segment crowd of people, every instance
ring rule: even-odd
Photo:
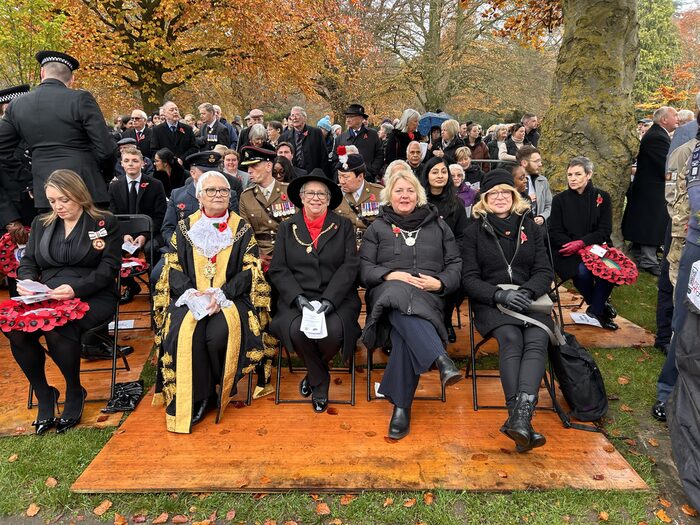
[[[125,304],[141,291],[135,280],[124,280],[124,290],[113,289],[124,242],[149,255],[159,349],[156,398],[164,403],[168,430],[185,433],[216,409],[218,422],[244,374],[257,374],[256,398],[270,393],[270,365],[278,341],[303,359],[307,372],[298,386],[301,397],[310,397],[314,413],[324,412],[329,404],[330,363],[339,352],[346,361],[361,340],[368,349],[384,348],[390,357],[378,391],[394,405],[387,435],[398,440],[409,434],[412,403],[421,374],[437,367],[443,389],[464,377],[447,354],[448,344],[457,340],[452,321],[454,308],[469,299],[478,333],[498,341],[500,374],[508,415],[501,429],[522,453],[547,442],[531,423],[547,358],[548,337],[544,330],[510,314],[523,313],[554,328],[551,314],[530,308],[556,284],[570,280],[586,301],[588,314],[604,329],[617,330],[616,311],[609,299],[615,284],[594,274],[581,257],[590,246],[612,247],[612,204],[609,194],[594,185],[594,165],[585,155],[570,159],[567,169],[568,189],[553,196],[543,169],[538,117],[527,112],[518,123],[483,127],[446,117],[421,135],[421,113],[411,108],[374,129],[362,104],[350,104],[345,112],[344,129],[325,115],[313,127],[304,108],[293,106],[285,119],[266,122],[263,110],[251,109],[242,128],[237,118],[227,123],[219,106],[204,102],[184,118],[172,100],[152,116],[136,108],[110,131],[90,93],[69,89],[78,62],[64,53],[40,52],[42,83],[31,91],[25,85],[0,92],[9,101],[0,124],[0,217],[11,238],[27,246],[17,272],[18,278],[46,283],[54,300],[78,298],[90,304],[90,315],[47,336],[49,352],[67,379],[66,402],[59,418],[54,411],[59,392],[45,380],[43,351],[35,335],[9,332],[12,353],[33,387],[40,405],[35,431],[64,430],[79,422],[86,393],[79,382],[80,353],[74,350],[82,331],[114,313],[117,300]],[[640,268],[663,278],[673,255],[658,262],[657,249],[672,238],[664,197],[666,158],[678,117],[674,108],[659,108],[644,134],[622,226]],[[152,218],[152,231],[117,232],[113,214],[144,214]],[[696,159],[697,121],[690,121],[681,159],[671,159],[674,172],[682,173],[689,158]],[[693,238],[679,258],[677,286],[687,285],[689,263],[698,259]],[[690,188],[698,169],[687,177],[690,231],[697,229],[696,202]],[[367,304],[366,322],[360,327],[361,287]],[[677,292],[674,331],[683,320]],[[661,397],[653,413],[661,418],[665,398]],[[20,297],[34,293],[25,285],[18,285]]]

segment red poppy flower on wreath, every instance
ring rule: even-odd
[[[228,227],[227,223],[225,222],[221,222],[217,224],[217,228],[219,232],[225,232]]]
[[[520,234],[520,238],[521,244],[526,242],[528,239],[524,231],[521,231]]]
[[[615,248],[605,246],[607,251],[604,257],[600,257],[592,253],[590,250],[593,246],[587,246],[578,252],[585,267],[591,271],[595,276],[618,285],[633,284],[636,280],[638,276],[638,270],[635,264],[620,251]]]
[[[179,203],[178,205],[177,203],[177,208],[181,210],[185,210],[186,206],[184,203]]]
[[[34,332],[38,330],[49,331],[55,327],[64,325],[71,320],[82,318],[89,309],[89,305],[76,298],[62,301],[50,300],[42,301],[28,305],[11,299],[0,303],[0,328],[3,332],[16,331]]]
[[[371,194],[369,198],[370,201],[372,202],[376,201],[376,198],[374,194]]]
[[[140,184],[140,188],[148,188],[146,187],[150,184],[149,183],[145,183],[145,182]]]
[[[603,202],[603,199],[601,195],[599,194],[598,193],[596,200],[596,204],[598,208]]]
[[[135,257],[124,257],[122,260],[122,265],[120,270],[120,274],[122,278],[126,278],[133,274],[139,274],[148,269],[148,265],[145,260]],[[130,263],[138,263],[135,265],[131,264],[127,266],[123,266]]]
[[[9,233],[5,233],[0,238],[0,273],[12,278],[17,278],[16,271],[19,266],[19,262],[17,252],[18,247],[11,238]],[[29,231],[29,228],[24,228],[28,231]]]
[[[105,221],[104,220],[100,220],[99,222],[98,220],[98,225],[99,227],[103,227],[105,225]]]

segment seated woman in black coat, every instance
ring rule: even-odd
[[[425,164],[420,181],[426,192],[428,202],[436,207],[440,218],[444,220],[450,228],[459,247],[469,221],[464,211],[464,207],[456,195],[456,190],[452,183],[448,164],[444,158],[433,157]],[[445,299],[444,321],[448,334],[448,341],[453,344],[456,340],[456,334],[452,325],[452,315],[455,305],[461,303],[462,295],[459,290]]]
[[[608,301],[614,287],[613,283],[593,276],[592,272],[585,267],[578,252],[587,245],[607,243],[611,247],[612,217],[611,201],[608,193],[594,187],[590,181],[593,174],[593,164],[587,157],[574,157],[569,163],[567,170],[568,189],[555,196],[552,203],[552,213],[549,220],[549,230],[552,245],[555,271],[562,280],[573,279],[574,284],[588,305],[587,313],[599,320],[603,328],[615,330],[619,327],[613,320],[617,312]]]
[[[315,412],[323,412],[327,409],[330,380],[329,363],[342,347],[344,359],[348,359],[355,350],[360,331],[358,320],[361,306],[356,285],[359,264],[354,227],[350,221],[332,211],[341,203],[343,197],[339,187],[331,182],[319,168],[310,174],[294,179],[289,185],[287,194],[294,205],[303,210],[281,223],[278,230],[271,263],[267,276],[279,295],[276,312],[271,323],[271,332],[290,350],[301,356],[307,368],[307,376],[302,379],[298,389],[303,397],[312,396],[312,407]],[[315,311],[325,313],[327,336],[321,339],[308,337],[301,329],[303,308],[314,310],[311,300],[321,303]]]
[[[389,202],[380,208],[379,217],[366,229],[360,249],[361,267],[361,281],[367,290],[368,315],[362,339],[368,349],[386,346],[391,337],[392,351],[378,392],[395,404],[389,428],[389,438],[400,439],[408,434],[410,427],[410,410],[420,376],[435,364],[439,370],[442,386],[449,386],[463,377],[446,353],[447,333],[443,320],[444,299],[458,289],[461,263],[458,248],[451,229],[439,216],[437,209],[427,202],[425,191],[409,167],[398,167],[392,173],[381,193],[381,202]]]
[[[182,187],[185,183],[186,178],[184,169],[170,149],[166,148],[162,148],[155,153],[154,158],[154,166],[155,170],[153,176],[163,184],[166,193],[166,197],[170,198],[172,190]]]
[[[523,202],[513,185],[512,175],[504,169],[493,169],[486,175],[480,189],[480,199],[473,207],[475,221],[471,222],[465,234],[462,252],[463,265],[462,282],[463,288],[472,305],[475,327],[483,337],[494,336],[499,344],[499,369],[509,415],[501,431],[516,442],[517,450],[521,452],[544,445],[546,438],[532,429],[531,421],[546,363],[549,338],[545,331],[536,326],[526,325],[521,321],[500,311],[497,307],[501,305],[513,311],[525,312],[533,300],[549,291],[553,276],[543,238],[543,233],[527,213],[528,205]],[[552,327],[551,316],[528,312],[527,315]],[[516,290],[503,290],[498,284],[514,284],[520,287]]]
[[[95,208],[89,192],[83,181],[75,172],[68,170],[57,170],[50,175],[44,188],[52,211],[34,219],[25,254],[17,271],[18,279],[40,282],[51,288],[50,298],[57,300],[80,299],[90,306],[84,317],[48,331],[23,332],[13,331],[6,333],[15,359],[31,384],[38,399],[38,416],[34,424],[37,434],[42,434],[54,426],[59,434],[78,424],[81,418],[87,393],[80,382],[80,342],[82,333],[103,323],[114,315],[117,302],[116,277],[121,265],[121,236],[116,218],[108,212]],[[42,334],[46,340],[49,355],[59,368],[66,382],[65,403],[60,417],[56,418],[54,412],[59,396],[58,390],[48,384],[45,372],[46,351],[39,341]],[[30,291],[18,284],[17,289],[20,296],[33,295]]]

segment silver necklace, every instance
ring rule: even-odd
[[[421,228],[417,229],[419,230],[408,231],[401,229],[400,232],[403,238],[406,245],[410,247],[414,246]]]

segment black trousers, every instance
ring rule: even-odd
[[[510,406],[520,391],[537,396],[546,365],[547,351],[549,340],[547,335],[540,327],[530,326],[503,325],[493,330],[493,335],[499,344],[499,365],[501,381],[507,404]]]
[[[335,312],[326,316],[327,337],[320,339],[309,339],[300,329],[302,318],[301,314],[293,320],[290,326],[290,338],[294,347],[294,351],[302,358],[307,369],[308,382],[314,390],[314,397],[327,398],[330,381],[329,363],[340,350],[343,342],[343,327],[341,319]]]
[[[434,326],[428,321],[420,317],[404,315],[393,309],[389,315],[391,330],[392,351],[379,388],[379,393],[385,396],[396,406],[402,408],[410,408],[418,385],[420,374],[428,371],[437,358],[446,353],[442,342]]]
[[[223,313],[220,312],[212,316],[207,316],[197,323],[192,339],[192,382],[193,402],[200,402],[216,394],[216,385],[220,384],[228,339],[228,327]]]

